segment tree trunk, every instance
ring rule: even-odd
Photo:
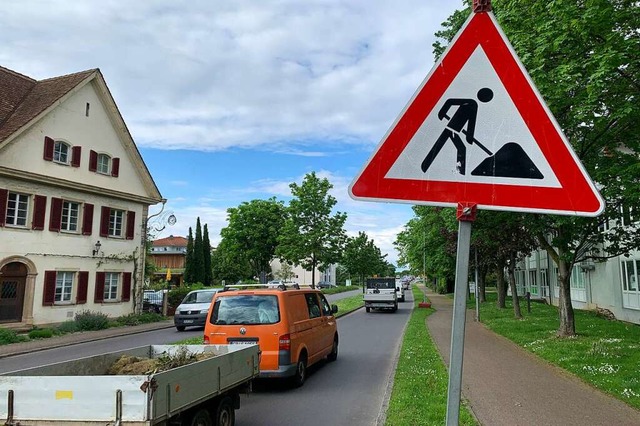
[[[571,301],[570,286],[570,276],[568,263],[560,257],[558,264],[558,270],[559,274],[558,278],[559,292],[559,316],[560,324],[557,333],[558,337],[569,337],[575,335],[575,325],[574,312]]]
[[[497,308],[502,309],[506,308],[506,290],[504,270],[504,263],[499,260],[496,271],[497,279],[497,293],[498,291]]]
[[[479,267],[478,272],[478,282],[476,286],[477,296],[479,298],[479,302],[482,303],[486,302],[486,278],[488,271],[488,267],[483,265],[483,266]]]
[[[518,297],[516,284],[515,281],[515,272],[514,274],[515,266],[515,256],[512,256],[508,266],[508,278],[509,284],[512,294],[512,299],[513,305],[514,315],[516,319],[522,319],[522,315]]]

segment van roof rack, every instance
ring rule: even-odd
[[[316,287],[309,284],[287,283],[282,284],[278,284],[276,288],[273,284],[241,284],[225,285],[221,291],[228,291],[248,289],[277,289],[285,291],[292,289],[296,289],[307,288],[316,289]]]

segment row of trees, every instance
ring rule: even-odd
[[[274,198],[250,200],[228,210],[228,226],[221,230],[221,242],[209,257],[204,253],[209,245],[207,224],[204,229],[204,236],[200,237],[200,219],[196,226],[196,235],[193,243],[190,229],[185,274],[185,281],[189,283],[199,282],[210,284],[213,280],[231,282],[269,276],[271,272],[270,262],[277,257],[283,262],[283,272],[291,271],[291,265],[299,265],[312,272],[312,283],[316,284],[315,272],[317,268],[321,270],[331,264],[342,263],[348,272],[357,276],[394,273],[396,268],[387,262],[378,247],[363,232],[354,238],[348,237],[344,229],[347,213],[333,211],[337,201],[329,192],[333,185],[325,178],[320,178],[313,172],[306,175],[301,185],[290,183],[292,198],[288,206]],[[212,273],[207,277],[206,272]]]
[[[494,13],[498,21],[584,166],[597,185],[607,204],[605,214],[595,218],[549,215],[529,215],[481,212],[473,227],[473,246],[478,250],[480,271],[495,270],[500,282],[505,269],[511,279],[516,261],[538,247],[545,250],[558,267],[560,336],[575,335],[575,323],[570,293],[571,268],[577,263],[589,259],[600,261],[626,254],[640,246],[640,227],[620,226],[632,213],[640,211],[640,136],[640,54],[640,38],[637,30],[640,26],[640,10],[634,0],[556,0],[552,2],[532,2],[528,0],[503,0],[494,2]],[[428,275],[452,279],[456,226],[452,211],[416,206],[415,216],[398,237],[396,244],[403,262],[420,271],[425,263]],[[470,7],[451,15],[437,34],[443,41],[434,44],[436,55],[440,55],[469,15]]]

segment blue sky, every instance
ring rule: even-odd
[[[7,1],[0,3],[0,65],[39,80],[93,68],[100,68],[128,127],[162,195],[168,200],[164,210],[177,216],[177,224],[166,227],[159,236],[185,235],[198,217],[208,225],[212,244],[218,244],[220,229],[226,225],[226,209],[248,200],[273,196],[286,202],[290,199],[289,183],[301,181],[306,173],[314,171],[334,184],[332,194],[339,200],[336,209],[348,213],[346,228],[350,236],[364,230],[394,264],[398,257],[391,243],[412,215],[410,205],[355,201],[349,198],[347,188],[433,65],[432,45],[435,33],[454,10],[462,8],[462,0],[285,0],[147,1],[107,0],[92,2],[60,0],[26,0],[18,2]]]

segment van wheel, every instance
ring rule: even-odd
[[[232,400],[230,397],[224,397],[219,403],[216,412],[216,421],[215,426],[233,426],[235,423],[235,413]]]
[[[176,326],[177,331],[181,332],[185,330],[186,326]]]
[[[371,312],[370,311],[370,307],[367,307],[365,308],[367,313]]]
[[[335,361],[337,359],[338,353],[338,340],[337,336],[335,337],[334,338],[333,345],[331,353],[327,356],[327,360],[331,362]]]
[[[211,418],[209,411],[205,409],[199,409],[193,416],[190,423],[190,426],[214,426],[213,420]]]
[[[298,361],[297,365],[296,372],[292,379],[293,385],[295,387],[301,387],[304,383],[306,379],[307,369],[307,361],[305,356],[301,355]]]

